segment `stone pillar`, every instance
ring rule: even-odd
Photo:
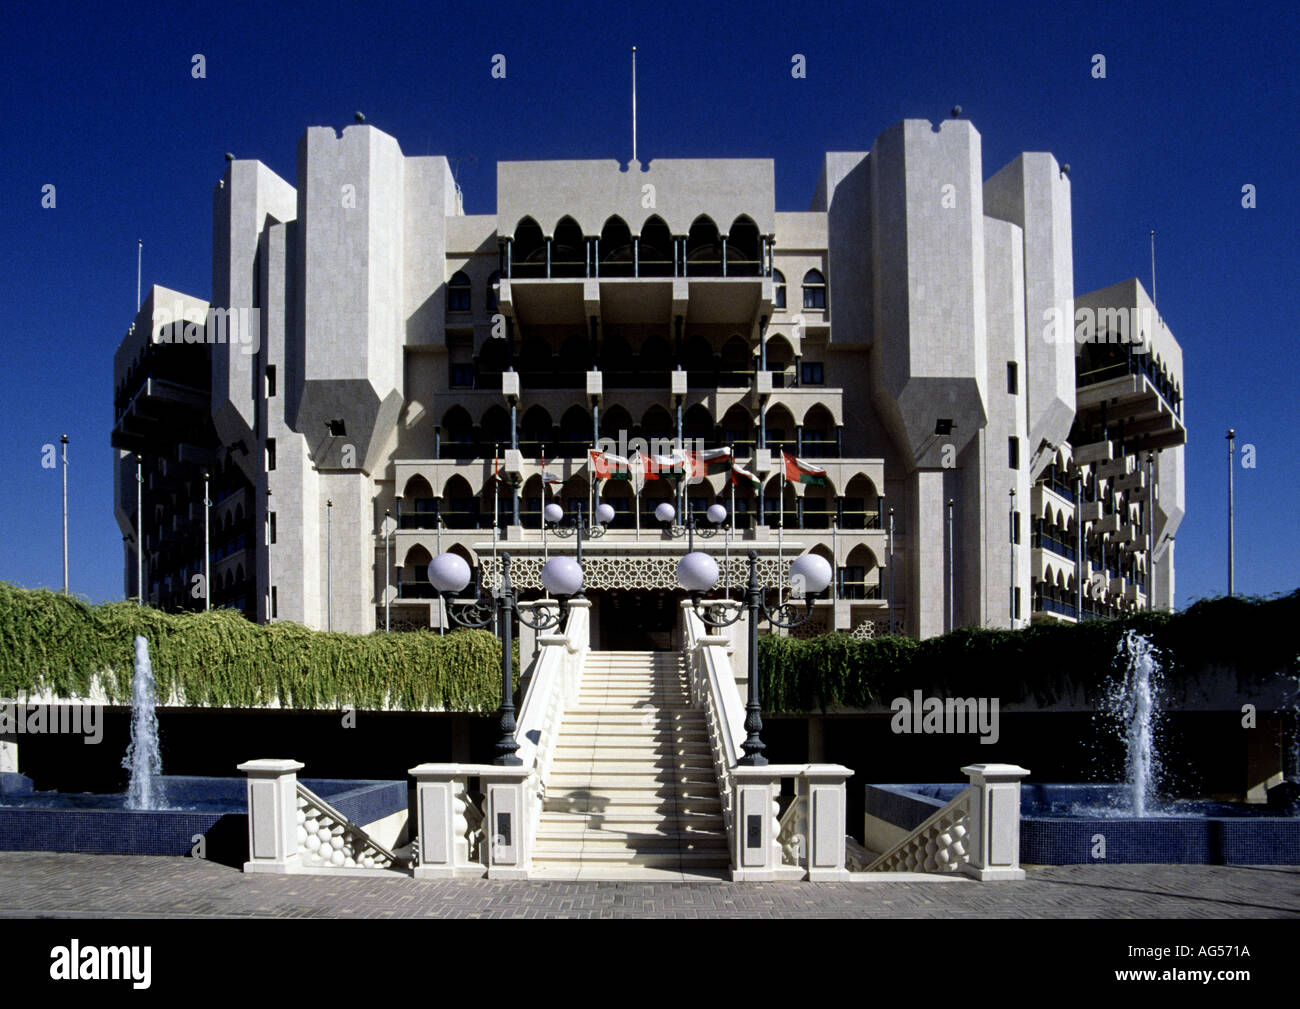
[[[301,869],[298,841],[296,772],[304,768],[304,763],[285,759],[257,759],[238,765],[237,769],[247,775],[247,796],[249,839],[249,859],[243,867],[245,873],[292,873]]]
[[[0,773],[18,773],[18,746],[16,742],[0,740]]]
[[[732,861],[731,876],[734,881],[753,881],[796,880],[804,878],[805,873],[802,867],[784,865],[779,838],[778,800],[782,777],[797,777],[804,771],[804,765],[769,765],[754,767],[741,765],[732,770],[734,794],[733,802]]]
[[[1024,880],[1025,874],[1019,863],[1020,809],[1020,780],[1031,773],[1018,765],[1000,764],[976,764],[963,767],[962,771],[969,776],[972,789],[970,809],[971,837],[970,861],[962,865],[962,872],[982,881]]]
[[[812,882],[845,881],[851,877],[845,865],[846,781],[853,771],[841,765],[823,764],[810,764],[798,780],[799,793],[805,802],[808,835],[804,853],[808,880]]]
[[[410,769],[408,773],[416,779],[417,801],[417,826],[419,857],[413,866],[414,878],[483,877],[485,865],[470,860],[467,833],[465,787],[472,765],[426,763]]]
[[[492,766],[480,770],[481,787],[486,794],[484,831],[484,860],[488,868],[487,877],[497,879],[527,879],[531,868],[531,818],[528,804],[531,799],[524,784],[531,773],[530,767]]]

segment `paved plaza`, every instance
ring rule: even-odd
[[[247,875],[229,866],[189,858],[0,852],[0,917],[457,918],[959,918],[1173,918],[1300,917],[1300,866],[1241,867],[1144,865],[1028,867],[1025,882],[984,884],[962,879],[833,884],[786,883],[738,884],[710,880],[687,883],[527,881],[418,881],[396,873],[389,877]]]

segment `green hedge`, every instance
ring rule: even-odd
[[[1274,600],[1238,597],[1203,600],[1178,613],[1142,613],[1123,619],[1077,623],[1047,622],[1016,631],[964,629],[922,641],[892,635],[864,641],[839,633],[804,639],[766,635],[760,637],[759,660],[763,709],[767,711],[797,713],[836,707],[862,708],[913,693],[998,696],[1004,704],[1032,699],[1044,706],[1082,689],[1091,702],[1110,677],[1119,639],[1129,627],[1146,634],[1161,651],[1167,680],[1174,682],[1210,666],[1235,670],[1240,689],[1281,672],[1300,676],[1300,594],[1299,590]]]
[[[497,708],[500,698],[500,644],[488,631],[459,630],[444,637],[432,632],[358,635],[318,632],[287,622],[258,626],[232,610],[173,614],[126,602],[91,605],[71,595],[43,590],[31,590],[0,582],[0,698],[13,698],[21,691],[49,690],[59,696],[86,695],[95,676],[111,702],[126,703],[131,698],[135,635],[147,639],[159,698],[175,695],[186,705],[257,707],[274,703],[293,708],[380,708],[387,697],[392,708],[484,712]]]

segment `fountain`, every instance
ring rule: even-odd
[[[1021,862],[1025,864],[1117,863],[1300,864],[1300,728],[1293,725],[1286,765],[1288,780],[1271,789],[1267,804],[1161,797],[1164,679],[1159,653],[1146,636],[1130,629],[1122,634],[1115,651],[1116,674],[1097,707],[1096,720],[1108,743],[1117,737],[1124,751],[1124,781],[1116,783],[1038,783],[1030,779],[1021,784]],[[885,836],[916,827],[963,791],[963,784],[866,785],[867,817]],[[1300,694],[1292,694],[1288,705],[1293,711]]]
[[[1129,628],[1118,644],[1117,657],[1124,661],[1125,673],[1113,683],[1102,705],[1102,711],[1114,720],[1125,746],[1127,815],[1144,818],[1155,806],[1160,778],[1161,764],[1157,748],[1156,735],[1159,725],[1159,710],[1161,671],[1154,648],[1147,637]]]
[[[154,678],[146,638],[137,635],[134,640],[135,654],[131,725],[131,741],[121,765],[130,771],[130,780],[124,808],[139,810],[156,810],[164,808],[159,779],[161,775],[161,757],[159,747]]]

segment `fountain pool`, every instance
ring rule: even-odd
[[[247,778],[241,777],[162,776],[153,672],[145,638],[136,637],[130,745],[121,765],[131,772],[127,792],[111,794],[36,791],[30,778],[18,773],[0,773],[0,850],[125,854],[194,855],[241,865],[248,855]],[[301,783],[355,824],[370,824],[408,809],[406,781],[327,779],[299,779]]]
[[[1116,658],[1120,671],[1110,684],[1099,707],[1100,723],[1118,738],[1124,750],[1126,782],[1103,784],[1049,784],[1022,782],[1020,796],[1020,860],[1022,864],[1135,863],[1246,864],[1300,865],[1300,819],[1286,786],[1274,790],[1280,802],[1257,804],[1178,799],[1162,796],[1161,711],[1163,680],[1159,656],[1147,638],[1129,629],[1119,643]],[[966,790],[965,784],[866,785],[864,844],[883,850]]]

